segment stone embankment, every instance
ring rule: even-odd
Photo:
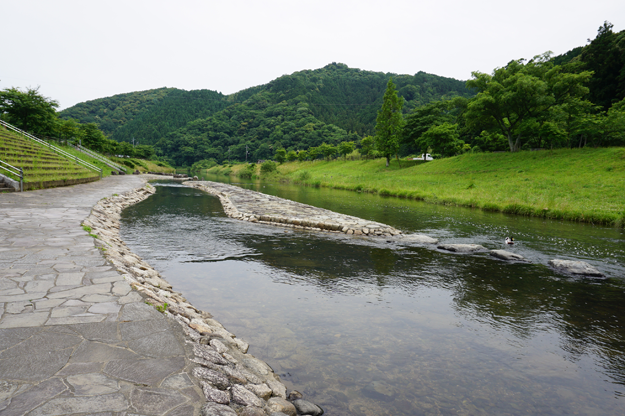
[[[293,401],[287,400],[286,388],[280,379],[266,363],[247,353],[249,345],[229,332],[208,313],[194,307],[147,263],[129,250],[119,236],[119,221],[121,212],[124,208],[137,203],[153,194],[155,190],[151,185],[145,187],[128,194],[109,197],[102,200],[93,208],[90,216],[82,224],[90,229],[90,233],[97,236],[96,244],[136,291],[158,310],[172,317],[182,326],[195,357],[191,361],[197,364],[191,373],[200,380],[204,395],[208,403],[202,408],[202,415],[245,415],[250,416],[273,415],[319,415],[324,412],[317,406],[305,400],[296,391],[288,397]]]
[[[402,235],[401,231],[387,225],[327,210],[226,184],[204,181],[188,181],[185,185],[200,189],[219,198],[226,214],[232,218],[259,223],[299,229],[378,237],[389,237]]]

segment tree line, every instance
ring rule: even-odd
[[[448,100],[438,100],[414,109],[401,121],[401,111],[388,111],[387,106],[402,107],[392,80],[388,84],[383,106],[379,113],[376,131],[377,147],[388,159],[392,155],[429,152],[442,156],[451,156],[470,151],[518,151],[523,149],[594,146],[625,146],[625,31],[615,34],[609,21],[599,28],[596,38],[583,48],[577,48],[561,57],[553,57],[549,51],[528,61],[522,59],[514,60],[488,74],[474,71],[466,86],[477,94],[473,98],[458,97]]]

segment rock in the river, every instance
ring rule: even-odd
[[[302,399],[303,397],[302,393],[296,390],[294,390],[289,393],[288,398],[289,401],[293,401],[298,399]]]
[[[271,379],[267,379],[266,384],[271,388],[272,392],[273,395],[278,397],[285,398],[286,398],[286,386],[282,383],[276,380]]]
[[[551,266],[558,271],[572,274],[588,276],[599,277],[605,276],[595,268],[586,262],[581,261],[565,260],[553,259],[548,262],[550,266]]]
[[[308,401],[301,399],[297,399],[292,402],[296,409],[299,414],[304,415],[319,416],[323,414],[324,412],[320,407]]]
[[[437,246],[437,248],[453,252],[464,253],[469,253],[486,250],[486,248],[480,245],[476,244],[443,244]]]
[[[408,235],[404,235],[397,238],[397,243],[402,244],[409,244],[413,243],[420,244],[438,244],[438,239],[433,238],[423,234],[410,234]]]
[[[378,381],[374,381],[366,387],[361,391],[367,396],[373,398],[376,400],[387,401],[392,401],[394,398],[394,394],[390,387],[386,383]]]
[[[491,256],[504,260],[511,261],[518,261],[529,262],[527,259],[522,256],[521,255],[504,250],[491,250],[490,253]]]
[[[291,403],[284,399],[279,397],[273,397],[267,401],[267,406],[270,412],[281,412],[289,416],[296,416],[297,412],[295,406]]]
[[[235,411],[231,408],[225,405],[218,404],[213,402],[209,402],[203,406],[201,412],[201,416],[237,416]]]

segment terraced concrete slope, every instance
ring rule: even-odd
[[[87,169],[67,159],[36,143],[7,130],[0,125],[0,160],[5,162],[17,168],[22,168],[24,173],[24,190],[39,189],[70,185],[94,181],[99,179],[99,173]],[[8,176],[12,179],[19,180],[5,171],[0,169],[1,174]]]

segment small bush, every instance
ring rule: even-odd
[[[246,178],[249,179],[253,177],[255,173],[256,169],[256,164],[254,163],[249,163],[244,170],[239,171],[238,176],[238,177],[242,178]]]
[[[308,180],[312,178],[312,175],[307,171],[303,171],[299,173],[298,178],[300,181],[304,181]]]
[[[267,174],[272,173],[277,171],[277,165],[275,162],[271,161],[267,161],[263,162],[260,169],[262,173]]]

